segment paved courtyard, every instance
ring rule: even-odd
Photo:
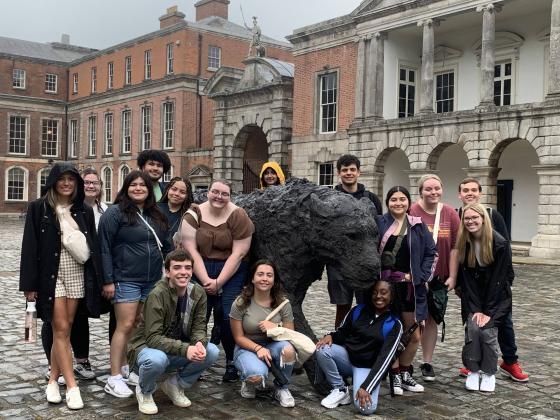
[[[516,418],[539,419],[560,418],[560,367],[558,307],[560,300],[559,266],[517,265],[514,293],[514,320],[518,336],[519,357],[530,376],[530,383],[518,384],[498,376],[496,392],[490,395],[466,392],[462,378],[457,377],[463,334],[459,319],[459,300],[453,295],[450,299],[445,343],[438,343],[434,365],[437,376],[436,382],[425,385],[426,393],[413,395],[405,392],[404,396],[391,399],[384,383],[376,418],[423,419],[459,418],[480,419],[507,419]],[[46,361],[40,342],[32,345],[23,343],[24,298],[18,290],[19,253],[23,221],[0,219],[0,361],[0,418],[99,418],[103,417],[134,418],[138,416],[136,398],[120,400],[106,394],[103,389],[108,370],[107,316],[91,321],[90,360],[99,377],[94,381],[81,381],[80,385],[86,409],[73,413],[63,404],[49,405],[44,398]],[[297,376],[291,388],[296,401],[296,408],[286,410],[272,400],[270,393],[264,392],[254,400],[243,400],[239,394],[239,384],[222,384],[223,358],[195,387],[186,393],[194,404],[189,409],[178,409],[159,390],[154,397],[161,413],[156,418],[260,419],[307,418],[361,418],[348,406],[332,410],[323,409],[319,403],[321,398],[310,385],[305,375]],[[320,281],[309,291],[306,303],[306,315],[318,334],[323,335],[331,326],[334,316],[333,308],[329,305],[325,281]]]

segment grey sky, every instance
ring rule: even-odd
[[[43,42],[59,41],[62,33],[70,34],[72,44],[95,48],[104,48],[149,32],[159,29],[158,17],[165,13],[166,8],[175,4],[187,15],[186,20],[194,21],[195,14],[194,4],[197,0],[0,0],[0,36]],[[263,33],[271,37],[282,40],[296,28],[349,13],[360,4],[360,0],[231,0],[229,20],[243,25],[240,8],[242,4],[246,20],[249,25],[253,15],[258,16]]]

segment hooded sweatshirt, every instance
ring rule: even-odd
[[[261,169],[259,177],[260,187],[262,189],[266,188],[263,184],[263,175],[266,170],[266,169],[270,168],[274,170],[280,182],[280,185],[284,185],[285,181],[285,176],[281,168],[278,163],[273,161],[269,161],[269,162],[264,163]]]

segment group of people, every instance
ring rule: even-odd
[[[104,391],[120,399],[136,395],[141,413],[152,414],[159,412],[153,398],[157,380],[167,373],[173,373],[159,386],[177,407],[187,407],[192,404],[185,393],[217,359],[219,342],[225,351],[226,366],[223,382],[241,381],[241,397],[255,399],[256,391],[265,387],[269,370],[274,373],[274,397],[284,408],[296,405],[288,385],[299,356],[290,341],[273,341],[266,332],[276,327],[294,330],[294,317],[274,261],[260,260],[249,267],[248,255],[255,227],[245,211],[231,202],[231,184],[225,180],[215,180],[209,185],[207,202],[193,205],[193,190],[187,177],[175,177],[165,184],[160,180],[172,165],[164,151],[146,150],[137,157],[138,169],[128,173],[111,207],[100,201],[102,182],[95,169],[87,168],[81,174],[67,161],[52,166],[40,198],[29,205],[22,244],[20,286],[27,300],[35,300],[42,321],[42,342],[48,362],[46,397],[49,403],[61,403],[60,385],[66,385],[66,403],[70,409],[81,409],[83,403],[76,379],[95,379],[89,359],[89,318],[109,312],[110,372]],[[360,161],[353,155],[343,155],[336,164],[341,183],[335,188],[358,199],[369,198],[377,211],[381,273],[372,273],[373,285],[369,290],[353,291],[344,280],[344,275],[327,267],[329,298],[337,306],[335,330],[317,342],[316,362],[333,390],[320,402],[327,409],[353,402],[362,415],[375,412],[381,380],[388,371],[393,395],[402,395],[404,390],[421,393],[424,389],[413,377],[412,363],[418,347],[422,345],[422,375],[427,382],[435,380],[432,359],[439,331],[429,304],[433,289],[461,290],[463,322],[466,326],[462,373],[468,390],[494,391],[497,360],[496,342],[500,343],[504,359],[499,368],[516,380],[528,380],[517,360],[511,313],[511,287],[513,272],[507,231],[499,213],[477,204],[482,190],[476,179],[465,179],[458,188],[464,207],[458,211],[440,203],[443,185],[437,175],[424,175],[419,181],[420,200],[414,204],[407,189],[397,185],[388,191],[385,202],[388,211],[383,215],[380,199],[359,183]],[[259,179],[262,189],[283,185],[286,177],[277,162],[264,163]],[[207,323],[213,314],[214,327],[208,340]],[[347,376],[352,376],[353,394],[345,383]],[[355,294],[358,306],[351,307]]]

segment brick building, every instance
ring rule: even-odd
[[[142,150],[149,148],[165,150],[170,156],[173,165],[171,174],[190,174],[196,187],[204,185],[210,180],[213,164],[213,102],[204,95],[204,85],[221,66],[240,67],[247,54],[252,35],[250,30],[228,21],[229,0],[201,0],[196,3],[196,22],[186,21],[183,13],[172,7],[161,17],[159,30],[99,51],[70,45],[67,36],[59,43],[44,44],[0,37],[0,170],[4,180],[0,186],[0,213],[19,213],[38,196],[41,183],[46,179],[50,161],[71,160],[80,168],[92,165],[99,171],[105,183],[103,200],[112,201],[125,175],[136,166],[136,156]],[[291,45],[262,36],[261,41],[270,57],[285,59],[291,57]]]

